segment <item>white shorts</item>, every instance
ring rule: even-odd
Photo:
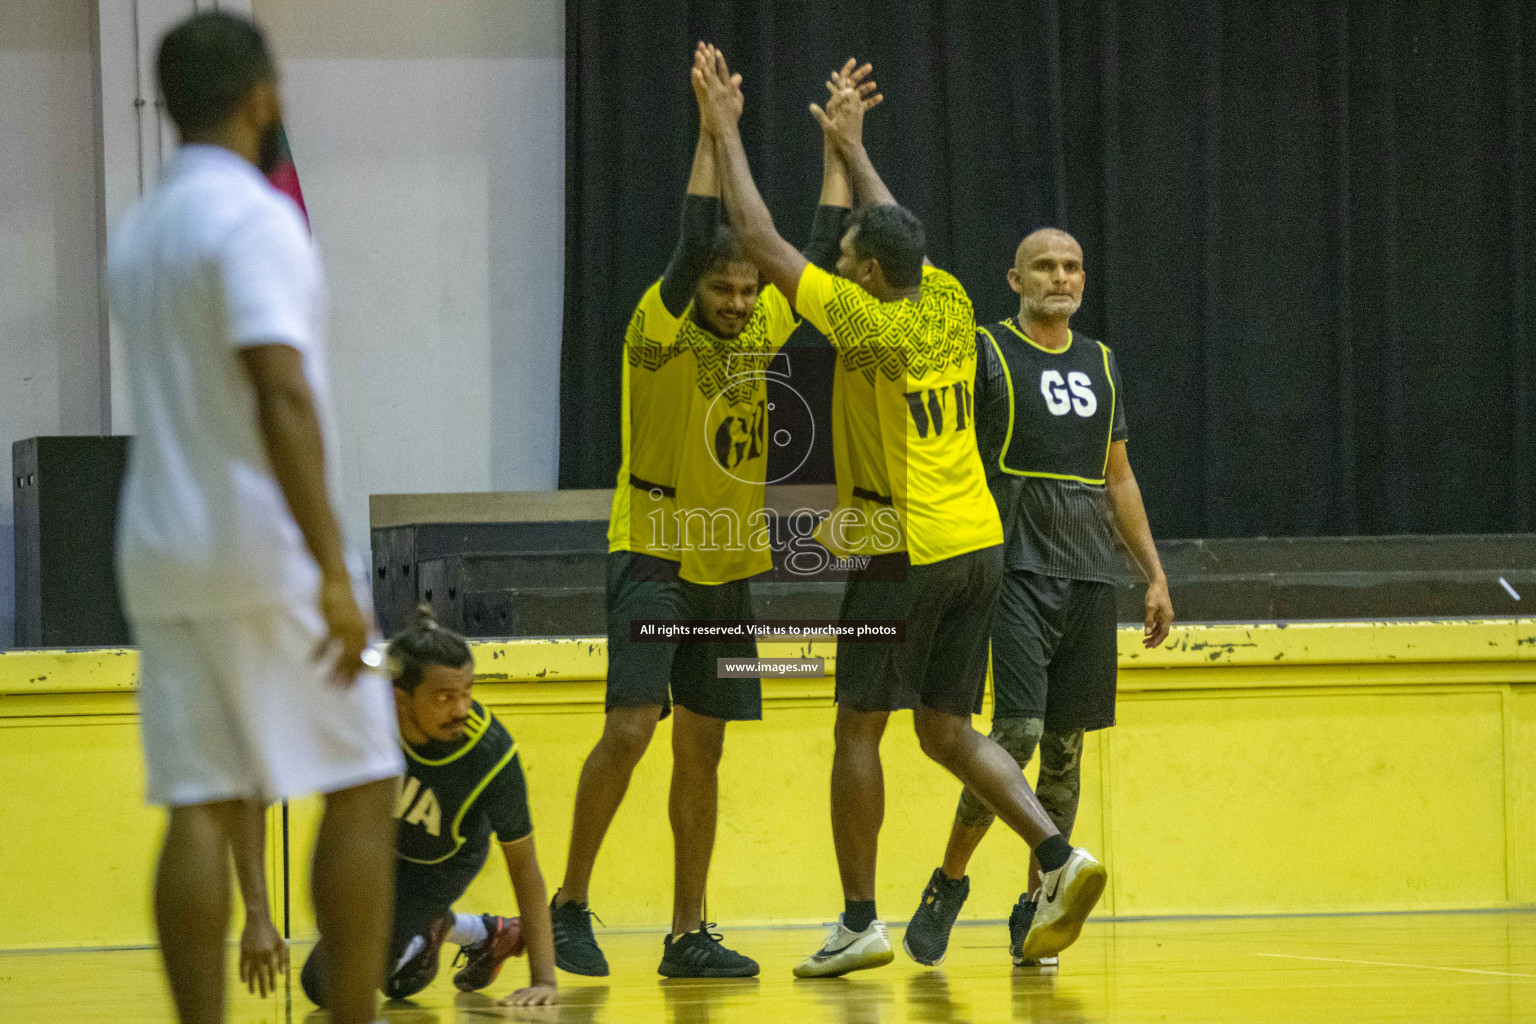
[[[242,611],[169,619],[138,619],[131,623],[140,652],[140,710],[147,774],[147,802],[168,806],[194,805],[233,799],[254,799],[264,803],[318,792],[329,793],[401,774],[404,770],[390,681],[381,673],[364,671],[349,689],[331,681],[327,668],[312,657],[326,630],[317,607]]]

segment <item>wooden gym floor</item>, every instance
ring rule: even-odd
[[[1013,969],[1006,958],[1006,928],[999,924],[959,925],[942,969],[921,969],[899,951],[893,965],[841,979],[796,981],[789,969],[820,942],[820,929],[732,930],[727,940],[761,961],[762,978],[742,981],[664,981],[654,974],[661,938],[647,934],[599,934],[615,972],[606,980],[561,975],[563,1005],[548,1011],[497,1009],[485,994],[460,995],[450,987],[447,950],[438,980],[413,1003],[387,1005],[383,1017],[394,1024],[450,1024],[510,1019],[589,1024],[774,1024],[779,1021],[848,1024],[1031,1022],[1050,1024],[1117,1022],[1504,1022],[1536,1020],[1536,912],[1104,922],[1091,924],[1055,975]],[[173,1021],[154,950],[0,954],[0,1018],[5,1024],[110,1021],[119,1024],[160,1024]],[[311,1007],[296,986],[298,965],[308,946],[295,947],[294,988],[264,1002],[240,990],[233,995],[229,1020],[235,1024],[320,1024],[329,1018]],[[524,961],[512,961],[496,984],[499,996],[526,978]]]

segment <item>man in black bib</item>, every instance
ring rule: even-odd
[[[1021,241],[1007,279],[1020,298],[1019,315],[979,330],[975,389],[978,444],[1005,529],[1005,574],[991,638],[995,701],[992,737],[1024,768],[1038,746],[1042,755],[1036,795],[1063,836],[1070,837],[1077,813],[1083,733],[1115,724],[1117,653],[1114,585],[1121,568],[1115,540],[1117,534],[1148,582],[1143,645],[1154,648],[1165,640],[1175,614],[1128,454],[1124,398],[1113,352],[1104,343],[1071,332],[1068,321],[1080,306],[1085,280],[1081,247],[1068,233],[1046,227]],[[993,821],[993,813],[968,789],[962,795],[942,867],[935,871],[907,931],[906,950],[921,963],[933,964],[943,960],[951,927],[969,891],[966,865]],[[1011,952],[1017,965],[1054,967],[1056,957],[1028,961],[1022,950],[1036,916],[1039,868],[1032,860],[1029,886],[1010,914]]]
[[[384,991],[391,999],[404,999],[426,988],[437,975],[444,940],[460,945],[454,987],[466,992],[485,988],[495,980],[505,960],[528,950],[532,982],[501,1001],[509,1006],[553,1005],[557,1000],[553,935],[545,884],[537,862],[525,779],[514,739],[500,721],[473,698],[474,665],[470,649],[462,638],[438,625],[424,606],[411,627],[389,643],[389,656],[398,722],[408,770],[398,797],[394,901]],[[455,913],[453,907],[485,865],[493,832],[505,857],[521,918]],[[326,1006],[326,950],[324,941],[317,944],[300,973],[303,990],[316,1005]]]

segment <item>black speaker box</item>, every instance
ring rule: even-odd
[[[126,466],[128,438],[120,436],[35,437],[12,443],[12,479],[14,498],[15,546],[16,647],[128,646],[130,635],[117,590],[113,557],[118,498]]]

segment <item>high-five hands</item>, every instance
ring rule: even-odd
[[[873,80],[866,80],[873,70],[869,62],[859,66],[854,58],[849,58],[842,67],[832,72],[827,83],[829,98],[825,109],[814,103],[810,104],[809,110],[821,126],[828,139],[844,152],[862,144],[862,125],[865,112],[880,104],[884,100]]]
[[[744,108],[744,98],[741,89],[741,74],[731,74],[722,51],[711,45],[700,41],[695,50],[691,81],[700,112],[702,130],[716,136],[735,129]]]

